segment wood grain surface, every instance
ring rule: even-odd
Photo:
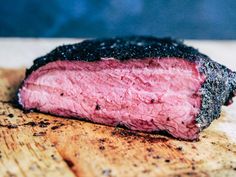
[[[16,91],[24,76],[24,69],[5,69],[1,68],[0,73],[0,176],[31,176],[80,176],[84,177],[91,176],[164,176],[220,176],[236,176],[236,104],[223,108],[222,116],[218,120],[214,121],[210,127],[201,133],[200,140],[195,142],[179,141],[167,136],[154,134],[148,134],[126,130],[122,128],[118,128],[100,125],[73,119],[69,119],[33,112],[24,112],[16,106],[13,100]]]

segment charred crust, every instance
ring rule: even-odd
[[[167,57],[174,57],[183,58],[187,59],[191,61],[195,61],[196,57],[194,56],[198,55],[198,50],[188,46],[184,45],[182,41],[169,38],[159,38],[148,36],[128,36],[126,37],[119,37],[103,39],[87,40],[83,41],[83,42],[70,45],[66,45],[60,46],[56,48],[52,51],[46,55],[38,58],[34,60],[34,64],[31,68],[27,70],[26,74],[27,76],[40,67],[48,63],[59,60],[78,61],[83,61],[92,62],[101,60],[101,58],[114,58],[122,61],[130,59],[160,58]]]

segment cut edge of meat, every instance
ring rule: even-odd
[[[60,61],[52,62],[40,68],[32,73],[25,81],[23,86],[18,93],[19,101],[25,109],[37,109],[42,112],[46,112],[60,116],[86,118],[94,122],[110,125],[124,125],[130,129],[150,132],[159,130],[160,131],[164,130],[170,133],[173,137],[184,139],[196,139],[200,130],[200,126],[196,121],[197,115],[201,108],[201,96],[199,92],[201,86],[205,79],[205,76],[199,72],[196,64],[183,59],[169,58],[156,59],[150,58],[140,60],[132,59],[125,61],[121,61],[110,58],[105,58],[101,61],[95,62],[71,61]],[[73,97],[80,94],[80,90],[82,86],[84,90],[81,97]],[[82,105],[83,98],[87,104]],[[125,101],[117,97],[126,98]],[[141,115],[146,111],[147,115]],[[104,99],[100,96],[106,95]],[[190,107],[195,105],[196,109]],[[118,94],[116,97],[111,94]],[[66,102],[68,105],[61,105]],[[131,96],[136,94],[136,98]],[[54,110],[53,106],[58,106]],[[114,110],[118,110],[119,114]],[[101,86],[96,88],[96,85]],[[74,100],[74,102],[69,101]]]

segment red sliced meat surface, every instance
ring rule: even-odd
[[[95,122],[112,126],[123,125],[130,129],[150,132],[164,130],[177,138],[192,140],[197,138],[200,132],[200,128],[195,120],[201,108],[202,96],[199,91],[205,79],[204,75],[198,71],[198,65],[194,62],[174,57],[172,58],[161,58],[131,59],[122,61],[111,58],[102,58],[102,60],[94,62],[58,60],[47,64],[34,71],[24,82],[23,86],[19,92],[19,103],[26,109],[36,109],[40,111],[62,116],[86,119]]]

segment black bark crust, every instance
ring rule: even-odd
[[[126,37],[120,37],[105,39],[86,40],[80,43],[60,46],[55,49],[46,55],[36,59],[32,67],[26,71],[26,77],[39,68],[47,63],[59,60],[72,60],[92,62],[101,60],[101,58],[114,58],[121,61],[131,59],[160,58],[173,57],[186,59],[187,60],[196,63],[200,72],[206,76],[206,80],[200,89],[200,93],[202,96],[201,110],[196,118],[196,122],[199,126],[202,129],[210,125],[212,121],[220,116],[221,106],[229,104],[235,94],[236,86],[236,73],[222,65],[215,62],[205,55],[200,53],[192,47],[187,46],[181,41],[168,38],[159,38],[147,36],[130,36]]]

